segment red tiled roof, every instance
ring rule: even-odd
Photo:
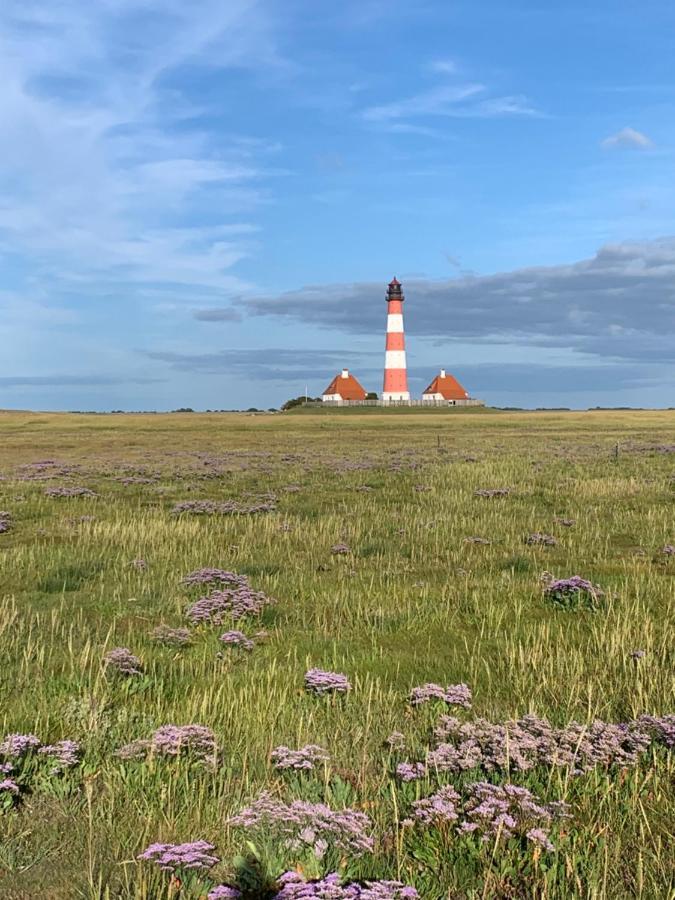
[[[340,372],[334,378],[324,392],[324,395],[337,395],[341,396],[343,400],[364,400],[368,394],[365,390],[354,376],[350,374],[345,378]]]
[[[423,394],[433,394],[440,393],[445,400],[461,400],[469,398],[469,394],[459,382],[451,375],[444,376],[438,375],[425,390]]]

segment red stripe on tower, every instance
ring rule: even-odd
[[[388,306],[385,361],[384,380],[382,399],[384,403],[395,401],[409,401],[410,395],[408,390],[404,332],[403,321],[403,308],[404,296],[401,289],[401,285],[395,277],[389,284],[386,298]]]

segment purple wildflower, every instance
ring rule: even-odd
[[[472,695],[469,687],[464,683],[453,685],[449,685],[445,688],[437,684],[431,683],[413,688],[410,694],[410,703],[414,706],[418,706],[433,700],[440,700],[449,705],[460,706],[466,708],[470,708]]]
[[[218,885],[210,890],[207,895],[207,900],[238,900],[242,897],[242,893],[236,888],[225,885]]]
[[[0,534],[6,533],[11,529],[12,525],[12,518],[9,512],[4,511],[0,511]]]
[[[567,609],[580,605],[585,605],[593,609],[604,595],[602,589],[580,576],[576,575],[565,579],[554,579],[548,582],[544,589],[545,597],[556,604]]]
[[[0,781],[0,794],[4,793],[9,794],[16,796],[19,794],[20,790],[19,786],[12,778],[6,778]]]
[[[650,734],[655,742],[663,745],[667,748],[671,750],[675,749],[675,714],[672,714],[659,717],[648,715],[642,715],[635,721],[634,725]]]
[[[372,852],[374,845],[370,819],[364,813],[351,809],[334,810],[322,803],[312,803],[301,800],[295,800],[288,804],[274,798],[265,791],[251,805],[229,820],[229,824],[251,830],[275,835],[282,839],[288,849],[301,852],[310,849],[318,859],[322,858],[329,847],[354,856]]]
[[[56,765],[51,774],[59,774],[63,769],[72,768],[79,764],[81,753],[81,748],[79,743],[75,741],[66,739],[58,742],[52,745],[47,745],[40,747],[37,751],[39,755],[50,757]]]
[[[151,844],[137,859],[154,862],[163,871],[171,873],[178,871],[188,870],[207,871],[220,862],[219,858],[212,854],[215,846],[204,840],[200,840],[182,844],[171,844],[159,843]]]
[[[130,564],[132,568],[136,569],[138,571],[143,572],[147,570],[148,564],[146,560],[141,558],[133,559]]]
[[[486,498],[491,498],[504,497],[510,495],[510,489],[506,488],[495,488],[491,489],[479,489],[474,491],[474,495]]]
[[[545,850],[551,852],[555,850],[555,848],[546,832],[540,828],[533,828],[526,832],[526,837],[528,841]]]
[[[336,873],[330,874],[316,881],[307,881],[298,872],[287,872],[279,878],[278,882],[282,889],[274,895],[273,900],[357,900],[360,896],[360,888],[351,886],[341,886],[340,876]]]
[[[634,660],[638,660],[642,659],[646,655],[646,651],[642,649],[637,649],[639,650],[634,650],[630,652],[630,657]]]
[[[204,500],[188,500],[177,503],[171,511],[173,515],[239,515],[243,516],[271,512],[276,510],[276,504],[273,499],[269,498],[248,504],[240,503],[233,500],[220,501]]]
[[[271,751],[271,760],[275,768],[279,770],[291,770],[302,771],[313,770],[315,765],[328,762],[330,758],[328,752],[319,746],[310,744],[302,747],[297,750],[293,750],[285,746],[279,746]]]
[[[142,661],[137,657],[127,648],[121,647],[117,647],[112,649],[105,654],[104,661],[106,668],[124,676],[134,676],[142,674]]]
[[[470,795],[464,806],[463,813],[467,822],[478,827],[476,831],[481,834],[484,840],[495,838],[506,840],[514,836],[527,837],[528,833],[536,829],[537,843],[543,848],[550,840],[548,835],[541,826],[550,827],[554,820],[568,816],[566,804],[559,802],[545,804],[538,800],[528,789],[511,784],[497,785],[479,781],[469,786]]]
[[[428,774],[426,765],[420,762],[413,763],[404,762],[396,766],[396,774],[399,779],[404,782],[409,782],[422,779]]]
[[[316,668],[312,668],[305,673],[304,681],[306,690],[319,695],[324,695],[330,693],[346,693],[351,689],[351,685],[348,679],[344,674],[326,671]]]
[[[457,821],[459,817],[457,806],[461,801],[461,797],[452,786],[447,785],[429,797],[413,802],[414,817],[417,821],[428,826],[438,826]]]
[[[569,518],[564,517],[556,516],[554,520],[556,523],[561,525],[565,527],[572,527],[576,524],[576,520]]]
[[[197,600],[187,611],[187,617],[194,624],[223,624],[229,620],[236,620],[249,616],[259,616],[265,607],[275,602],[263,593],[255,591],[248,587],[231,589],[217,590]]]
[[[94,498],[98,495],[93,491],[84,487],[77,487],[59,486],[45,489],[45,496],[52,498]]]
[[[236,587],[243,588],[248,586],[248,581],[247,576],[217,568],[205,567],[187,574],[181,581],[182,584],[188,586],[217,583],[231,587]]]
[[[336,543],[331,548],[331,555],[347,555],[351,553],[350,547],[345,543]]]
[[[38,748],[42,742],[33,734],[20,734],[16,733],[7,735],[0,745],[0,755],[11,758],[22,758]]]
[[[142,759],[149,755],[154,755],[167,758],[176,758],[180,756],[190,756],[200,761],[215,764],[217,749],[216,739],[213,731],[205,726],[192,724],[188,725],[164,725],[157,729],[149,739],[141,739],[124,746],[117,751],[117,755],[123,759]]]
[[[340,877],[336,872],[314,881],[307,881],[298,872],[287,872],[277,880],[282,889],[274,896],[273,900],[418,900],[419,896],[416,890],[397,881],[367,881],[364,886],[355,883],[342,884]]]
[[[458,772],[480,767],[486,771],[503,770],[526,771],[538,765],[569,768],[574,775],[599,766],[634,765],[651,742],[642,719],[628,725],[617,725],[597,720],[588,725],[571,722],[563,728],[554,728],[545,720],[529,715],[515,721],[492,723],[483,719],[463,723],[450,716],[442,716],[434,735],[440,742],[436,748],[427,754],[426,765],[439,771]]]
[[[243,632],[234,630],[223,633],[220,637],[220,641],[229,646],[240,648],[247,651],[251,651],[255,645],[254,641],[247,637]]]
[[[670,556],[675,556],[675,545],[668,544],[663,547],[661,552],[665,555]]]
[[[153,640],[159,643],[169,646],[185,646],[191,642],[191,633],[188,628],[181,627],[175,628],[165,624],[161,624],[154,628],[150,635]]]
[[[400,732],[394,731],[386,738],[385,742],[391,750],[403,750],[405,747],[405,736]]]
[[[526,541],[527,545],[552,546],[557,546],[557,539],[554,537],[545,533],[535,532],[527,536]]]

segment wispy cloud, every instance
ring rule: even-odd
[[[488,118],[504,116],[536,116],[540,114],[526,96],[499,95],[481,82],[463,81],[453,77],[457,70],[454,62],[447,60],[437,60],[429,64],[428,70],[441,78],[440,83],[404,98],[368,107],[362,111],[362,117],[369,123],[390,130],[417,129],[424,127],[409,120],[430,119],[441,117],[468,118]]]
[[[630,127],[625,127],[616,133],[606,138],[602,141],[602,146],[609,149],[613,148],[622,147],[642,149],[649,149],[654,146],[653,141],[645,134]]]
[[[177,90],[171,74],[195,67],[242,67],[279,64],[262,4],[251,0],[199,0],[191,5],[174,0],[123,0],[119,3],[87,3],[65,0],[57,4],[28,4],[7,0],[0,14],[0,115],[3,125],[0,161],[3,188],[0,203],[0,253],[7,259],[30,258],[32,291],[42,286],[94,297],[102,277],[139,295],[151,285],[156,295],[163,287],[173,300],[207,289],[230,292],[247,286],[230,270],[251,249],[243,230],[227,230],[251,215],[265,199],[264,182],[273,148],[235,136],[219,143],[199,125],[202,111],[186,89]],[[218,207],[219,216],[194,227],[203,209]]]

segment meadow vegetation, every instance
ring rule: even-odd
[[[675,412],[401,414],[206,415],[104,416],[0,413],[0,896],[6,900],[29,898],[351,898],[667,898],[675,896],[675,649]]]

